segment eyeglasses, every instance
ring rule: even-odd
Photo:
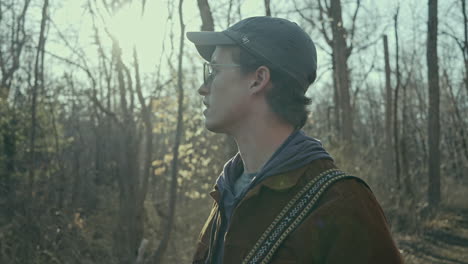
[[[238,64],[219,64],[206,62],[202,65],[204,65],[204,71],[203,69],[204,75],[204,84],[206,84],[213,80],[214,77],[216,73],[214,66],[217,67],[239,67],[242,65]]]

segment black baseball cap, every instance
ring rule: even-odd
[[[306,90],[309,85],[315,81],[317,66],[317,57],[315,45],[309,35],[295,23],[285,19],[265,16],[245,18],[221,32],[206,31],[196,32],[187,32],[187,38],[196,45],[198,52],[205,60],[210,61],[216,46],[231,45],[236,45],[241,47],[254,56],[265,61],[271,68],[287,74],[298,82]]]

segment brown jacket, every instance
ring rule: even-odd
[[[372,192],[363,184],[353,179],[344,179],[334,184],[323,194],[316,207],[300,226],[285,239],[274,255],[270,263],[301,263],[314,264],[321,263],[332,264],[345,263],[352,264],[379,263],[377,264],[403,263],[399,252],[392,238],[383,212]],[[305,184],[322,172],[336,167],[332,161],[323,159],[314,161],[307,166],[282,174],[269,177],[248,192],[233,212],[231,219],[231,223],[226,232],[223,264],[239,264],[285,205]],[[210,237],[210,231],[213,223],[219,223],[219,219],[214,219],[221,198],[215,185],[215,190],[210,193],[215,200],[213,208],[201,232],[194,257],[193,263],[205,263],[208,253],[208,248]]]

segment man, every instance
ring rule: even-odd
[[[308,86],[315,81],[317,64],[315,47],[309,36],[296,24],[284,19],[267,17],[251,17],[239,22],[222,32],[189,32],[186,37],[196,45],[201,56],[210,63],[204,63],[204,82],[198,90],[206,107],[204,112],[206,128],[212,132],[230,134],[236,141],[239,153],[226,163],[211,195],[215,201],[212,211],[201,232],[193,263],[362,263],[401,263],[401,257],[391,237],[383,212],[372,193],[363,181],[337,170],[332,158],[323,148],[320,142],[307,136],[300,130],[306,122],[310,100],[305,95]]]

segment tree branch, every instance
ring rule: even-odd
[[[357,4],[355,11],[352,18],[352,26],[350,32],[350,44],[348,48],[350,50],[349,52],[350,54],[353,47],[353,42],[355,34],[355,24],[357,15],[360,9],[360,0],[356,0]]]

